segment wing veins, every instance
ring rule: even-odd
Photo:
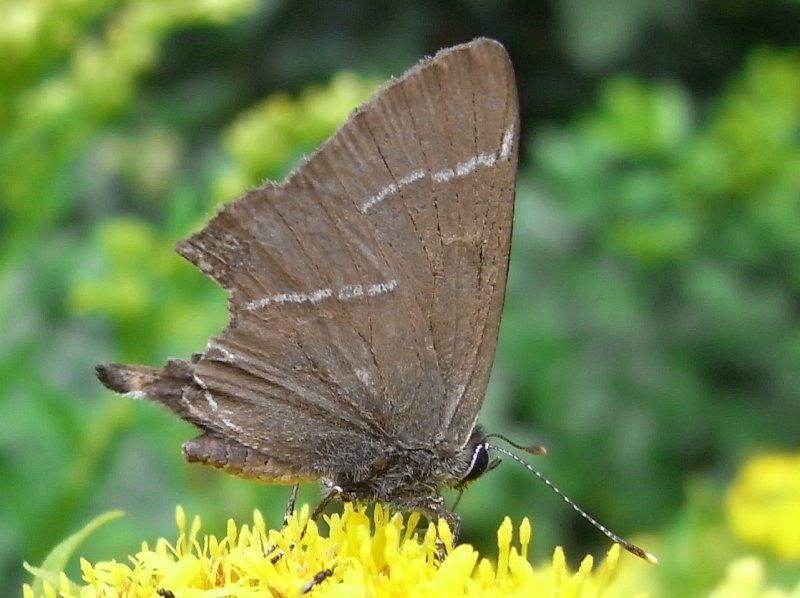
[[[346,317],[347,321],[354,332],[365,344],[369,350],[374,365],[380,376],[380,371],[372,344],[361,332],[355,324],[353,320],[352,313],[343,302],[340,302],[340,310]],[[332,216],[324,201],[320,201],[319,204],[329,221],[341,234],[342,238],[346,240],[347,236],[343,230],[340,221]],[[344,246],[350,257],[354,268],[358,273],[362,281],[366,280],[355,257],[356,254],[349,242],[345,242]],[[366,296],[365,299],[370,307],[369,311],[370,317],[370,331],[372,331],[372,311],[373,301],[379,300],[378,298]],[[371,420],[382,433],[386,433],[382,426],[370,416]],[[383,397],[388,399],[388,394],[382,376]],[[313,179],[307,178],[313,188],[315,187]],[[349,197],[349,191],[343,186],[341,187]],[[363,382],[362,385],[369,394],[369,390]],[[344,354],[336,347],[340,354]],[[355,200],[352,205],[356,207]]]
[[[396,183],[397,179],[389,165],[381,148],[371,128],[365,118],[365,127],[391,179]],[[424,363],[424,359],[417,345],[415,351],[420,367]],[[425,310],[420,306],[418,293],[414,292],[413,299],[420,311],[424,314]],[[407,204],[403,199],[403,204],[409,217],[413,226],[413,219],[410,215]],[[411,408],[410,403],[406,403],[405,409],[397,413],[398,415]],[[424,252],[424,247],[417,232],[417,239]],[[387,245],[394,249],[392,243],[387,240]],[[418,330],[414,325],[411,330]],[[402,198],[402,189],[400,192]],[[416,226],[414,226],[416,232]],[[438,367],[438,359],[437,364]]]
[[[486,331],[489,321],[489,316],[491,312],[490,305],[488,305],[483,316],[483,324],[481,333],[477,343],[475,343],[476,350],[473,354],[472,363],[474,364],[477,357],[486,340]],[[510,93],[507,92],[504,104],[504,118],[502,122],[508,122],[510,102],[509,104]],[[473,380],[477,369],[473,367],[469,369],[469,373],[465,390],[469,388]],[[494,280],[491,284],[491,295],[493,298],[497,284],[497,276],[496,274]],[[448,430],[452,425],[453,419],[457,411],[457,408],[451,415],[447,424]],[[492,178],[493,181],[492,188],[497,189],[496,181],[498,176],[497,172],[494,172]],[[485,259],[483,251],[481,251],[481,273],[483,270]],[[497,224],[493,219],[489,218],[490,228]],[[486,215],[484,215],[484,222],[482,228],[485,232],[487,220]],[[502,142],[504,132],[502,129],[498,147]],[[493,205],[488,202],[487,207]],[[487,238],[484,234],[481,238]]]

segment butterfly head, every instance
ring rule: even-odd
[[[489,446],[485,432],[480,426],[476,426],[473,431],[467,444],[463,450],[463,454],[469,457],[468,466],[465,473],[454,486],[458,488],[462,488],[485,473],[492,470],[500,464],[500,459],[492,458],[489,452]]]

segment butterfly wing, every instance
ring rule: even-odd
[[[224,206],[205,228],[178,244],[177,251],[229,291],[230,324],[192,362],[179,362],[187,368],[176,382],[164,368],[153,375],[172,393],[169,401],[152,389],[144,394],[164,403],[208,433],[205,440],[186,449],[195,459],[215,464],[227,438],[270,463],[267,479],[296,479],[325,476],[346,462],[364,466],[397,448],[461,447],[466,443],[484,395],[494,351],[505,284],[512,213],[518,125],[518,110],[512,70],[503,47],[489,40],[478,40],[441,52],[383,88],[281,184],[267,184]]]
[[[460,49],[436,68],[421,69],[419,74],[400,87],[408,112],[408,119],[414,134],[407,147],[409,157],[415,141],[430,176],[425,180],[424,193],[403,194],[402,202],[380,202],[372,217],[379,221],[404,205],[409,214],[419,214],[413,228],[422,232],[432,285],[426,308],[431,335],[446,393],[431,398],[441,402],[434,425],[437,438],[458,449],[466,444],[483,401],[493,360],[506,284],[513,211],[519,119],[513,69],[504,48],[495,42],[481,39]],[[415,416],[424,420],[428,411],[424,403],[416,406]],[[383,130],[387,140],[391,139],[391,127]],[[397,153],[385,152],[397,163]]]
[[[426,395],[405,394],[404,415],[410,418],[406,426],[417,425],[416,438],[428,444],[443,443],[453,449],[465,446],[484,397],[493,360],[505,289],[513,210],[519,114],[513,71],[504,48],[492,40],[477,41],[442,52],[433,60],[418,67],[376,97],[357,122],[353,137],[366,140],[365,155],[371,156],[369,188],[358,187],[357,196],[367,197],[358,207],[372,225],[379,243],[398,252],[400,263],[407,259],[413,267],[410,281],[422,319],[428,330],[425,349],[432,347],[442,386],[429,387]],[[337,156],[346,156],[347,144],[337,136],[332,141]],[[348,170],[348,179],[357,180],[358,167]]]

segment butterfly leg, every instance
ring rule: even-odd
[[[285,528],[294,511],[299,485],[297,484],[293,484],[289,495],[285,509],[282,528]],[[273,553],[277,548],[277,544],[271,544],[265,548],[263,553],[265,557]],[[278,551],[271,559],[272,564],[277,563],[283,556],[283,551]]]
[[[338,499],[345,502],[353,500],[357,497],[351,493],[346,491],[341,487],[337,485],[330,485],[327,492],[317,505],[309,518],[309,521],[316,521],[322,514],[331,501]],[[300,538],[302,539],[306,532],[308,523],[307,522],[301,533]]]
[[[284,514],[283,527],[287,527],[286,526],[294,511],[295,507],[299,484],[293,484],[288,498]]]
[[[454,512],[457,508],[460,502],[464,492],[464,488],[462,487],[458,489],[458,494],[450,510]]]
[[[321,515],[332,500],[342,497],[344,492],[340,486],[332,485],[317,505],[311,515],[309,519],[316,521]]]
[[[425,497],[415,508],[427,515],[429,519],[437,521],[443,519],[446,521],[451,532],[454,544],[456,543],[460,530],[460,517],[453,511],[446,507],[443,497],[439,496]]]
[[[325,495],[316,506],[309,519],[316,521],[322,514],[327,506],[335,499],[340,499],[346,501],[355,498],[351,494],[346,492],[339,485],[331,485]],[[311,580],[304,584],[300,591],[301,595],[309,592],[315,587],[333,575],[333,568],[326,568],[316,573]],[[300,538],[302,539],[306,532],[308,523],[301,532]]]
[[[434,495],[417,499],[408,500],[391,503],[396,507],[403,510],[415,510],[421,512],[430,522],[437,522],[443,518],[447,523],[452,535],[452,543],[456,544],[460,529],[460,517],[454,512],[446,507],[443,497]],[[439,560],[442,561],[446,556],[446,548],[443,542],[437,535],[436,543]]]
[[[447,508],[442,497],[434,497],[430,504],[431,511],[435,516],[437,521],[443,518],[447,523],[452,535],[452,544],[455,545],[460,531],[460,517],[453,511]],[[447,553],[445,544],[437,534],[436,543],[438,553],[439,561],[443,561],[446,557]]]

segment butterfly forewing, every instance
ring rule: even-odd
[[[262,456],[263,477],[276,480],[330,475],[350,463],[359,468],[397,449],[420,448],[454,451],[464,446],[474,424],[488,382],[503,299],[511,225],[518,130],[518,109],[512,70],[503,47],[489,40],[478,40],[439,53],[383,88],[280,185],[270,183],[223,207],[204,229],[178,244],[177,251],[229,291],[230,323],[187,368],[191,374],[169,384],[170,398],[146,392],[210,433],[186,449],[192,458],[218,464],[205,454],[223,448],[226,437]]]
[[[513,205],[513,185],[515,172],[518,110],[512,69],[504,50],[496,43],[485,41],[463,47],[434,68],[420,69],[419,76],[406,79],[399,87],[406,107],[413,121],[415,138],[424,157],[429,185],[425,194],[410,193],[404,196],[411,211],[420,210],[432,219],[423,221],[434,241],[426,245],[433,281],[434,292],[428,316],[431,333],[445,385],[445,395],[436,400],[441,412],[434,433],[455,446],[463,446],[469,436],[484,395],[492,362],[504,292]],[[425,420],[425,404],[416,406],[416,416]],[[395,209],[393,205],[384,203],[385,210]]]

